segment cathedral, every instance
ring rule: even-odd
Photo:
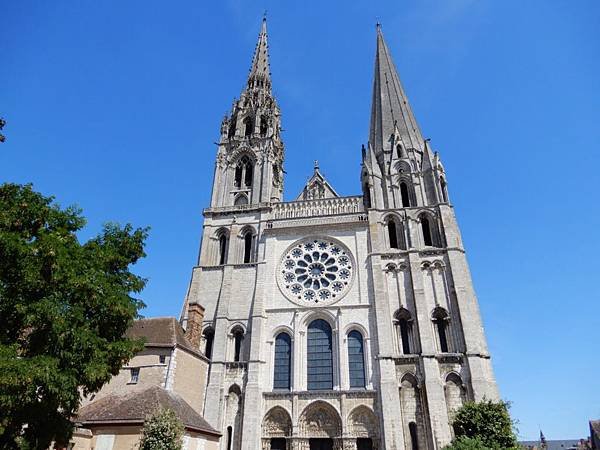
[[[285,147],[281,133],[281,115],[274,92],[270,70],[266,23],[263,19],[247,82],[231,110],[221,123],[210,205],[203,210],[204,221],[199,259],[193,269],[180,320],[189,333],[191,313],[203,311],[203,318],[196,324],[200,350],[209,362],[203,410],[204,420],[220,433],[220,450],[363,450],[440,449],[451,441],[453,413],[464,401],[499,398],[476,297],[449,192],[447,176],[440,157],[421,134],[379,25],[376,31],[376,50],[368,143],[363,146],[360,173],[356,173],[360,195],[341,197],[324,177],[315,161],[314,173],[294,201],[283,201]]]

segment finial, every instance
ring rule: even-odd
[[[315,172],[319,170],[319,165],[318,160],[314,160],[314,170]]]
[[[379,20],[379,18],[377,18],[376,21],[376,28],[379,32],[381,29],[381,24]]]
[[[264,23],[267,19],[267,10],[265,9],[263,13],[263,19],[262,19]]]

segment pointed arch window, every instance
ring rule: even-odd
[[[407,183],[403,181],[403,182],[400,183],[400,189],[402,204],[403,207],[408,207],[412,206],[410,199],[410,195],[409,190]]]
[[[401,144],[397,144],[396,147],[397,152],[397,156],[398,158],[402,158],[403,156],[403,152]]]
[[[403,308],[396,313],[396,322],[397,332],[399,339],[401,353],[406,355],[411,354],[414,352],[412,341],[413,333],[412,327],[413,321],[410,313],[407,309]]]
[[[238,162],[235,168],[234,181],[234,187],[238,188],[247,187],[251,187],[253,179],[253,163],[247,155],[243,155]]]
[[[288,333],[282,332],[277,335],[275,341],[274,368],[274,380],[273,385],[274,389],[289,390],[291,385],[291,338]]]
[[[442,177],[440,180],[440,182],[442,197],[443,202],[448,202],[447,186],[444,178]]]
[[[248,117],[246,117],[243,122],[244,124],[244,136],[248,137],[252,135],[254,130],[254,126],[252,118]]]
[[[441,307],[437,307],[432,315],[432,319],[436,333],[437,340],[439,351],[443,353],[446,353],[450,351],[448,335],[449,329],[449,315],[445,309]]]
[[[240,194],[235,198],[234,203],[235,206],[240,206],[247,205],[248,203],[248,197],[244,194]]]
[[[223,265],[227,263],[228,238],[226,232],[222,231],[219,235],[218,240],[218,265]]]
[[[332,330],[329,324],[325,320],[317,319],[310,323],[308,327],[307,338],[307,386],[308,390],[318,390],[333,389],[333,362],[332,339]]]
[[[432,232],[431,227],[430,219],[425,215],[422,215],[420,219],[423,237],[423,242],[425,246],[433,246]]]
[[[348,356],[349,370],[350,388],[365,388],[365,373],[364,350],[363,336],[359,331],[353,330],[348,335]]]
[[[232,137],[235,136],[237,123],[236,117],[233,117],[231,121],[228,133],[228,137]]]
[[[265,136],[267,135],[268,127],[268,120],[267,116],[263,115],[260,120],[260,134],[261,136]]]

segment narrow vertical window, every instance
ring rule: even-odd
[[[411,446],[412,450],[419,450],[418,439],[417,424],[414,422],[410,422],[409,425],[409,430],[411,442]]]
[[[410,327],[409,323],[405,318],[401,318],[399,321],[400,332],[402,345],[402,354],[411,354],[410,336],[409,331],[409,327]]]
[[[275,342],[274,367],[274,384],[273,382],[274,389],[278,389],[289,390],[291,385],[291,337],[286,333],[281,333],[277,335]]]
[[[243,262],[246,263],[250,263],[252,260],[252,244],[253,238],[252,234],[249,230],[244,236],[244,253]]]
[[[398,249],[399,248],[398,243],[397,230],[395,221],[393,219],[389,219],[387,225],[388,230],[389,244],[390,248]]]
[[[229,426],[227,428],[227,450],[231,450],[232,448],[232,428],[233,427]]]
[[[440,307],[434,311],[433,320],[434,325],[437,334],[440,352],[445,353],[449,352],[449,345],[447,333],[448,329],[448,320],[449,318],[447,313],[444,309]]]
[[[261,136],[266,136],[268,129],[268,121],[267,116],[261,116],[260,123],[260,132]]]
[[[238,165],[235,169],[234,186],[239,188],[240,186],[241,188],[242,178],[242,174],[243,170],[242,165]]]
[[[214,341],[214,332],[212,328],[208,328],[203,333],[205,341],[205,349],[204,353],[207,358],[210,359],[212,358],[213,345]]]
[[[244,119],[245,130],[244,135],[247,137],[251,136],[254,130],[253,129],[253,123],[251,118],[250,117],[246,117],[248,118]]]
[[[245,166],[245,170],[244,183],[246,187],[250,187],[252,186],[253,176],[253,168],[252,164],[248,159]]]
[[[440,351],[444,353],[448,352],[448,344],[446,332],[446,327],[444,321],[438,319],[436,325],[440,344]]]
[[[360,332],[353,330],[348,335],[348,354],[349,368],[350,388],[365,388],[365,368],[364,357],[363,338]]]
[[[409,192],[407,184],[405,182],[401,182],[400,184],[400,188],[402,204],[403,207],[409,207],[411,206]]]
[[[226,263],[227,255],[226,256],[227,248],[227,238],[225,234],[221,234],[219,238],[219,265],[222,265]]]
[[[329,389],[333,389],[333,363],[332,340],[332,329],[325,320],[319,319],[310,323],[307,335],[307,386],[309,390]]]
[[[233,331],[234,345],[234,362],[238,362],[241,360],[242,346],[244,338],[244,335],[242,330],[238,328]]]
[[[424,244],[426,246],[433,246],[429,219],[425,216],[421,216],[421,224],[423,236]]]
[[[443,177],[442,179],[441,177],[440,181],[442,196],[443,202],[448,202],[447,187],[446,183]]]

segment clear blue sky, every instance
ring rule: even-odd
[[[342,195],[359,194],[360,145],[367,141],[375,40],[375,22],[379,20],[423,132],[442,156],[467,249],[502,396],[512,401],[522,438],[537,438],[539,425],[549,439],[587,436],[587,419],[600,417],[600,329],[598,269],[600,214],[598,206],[600,121],[600,1],[530,0],[340,2],[222,1],[4,1],[0,2],[0,115],[5,117],[7,142],[0,145],[0,181],[31,182],[42,192],[55,195],[62,205],[79,204],[90,221],[84,237],[95,234],[106,220],[152,227],[147,257],[135,270],[150,280],[143,294],[147,316],[178,314],[197,255],[202,220],[201,209],[208,204],[220,120],[244,85],[264,8],[268,10],[271,61],[274,89],[282,109],[286,157],[285,198],[295,197],[312,170],[315,158],[332,184]]]

